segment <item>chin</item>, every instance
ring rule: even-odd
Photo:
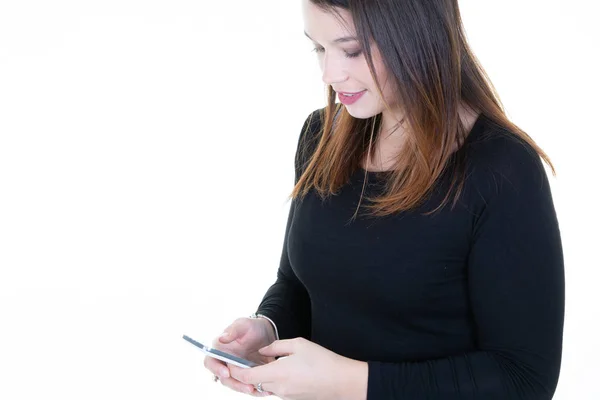
[[[344,106],[349,114],[355,118],[360,119],[366,119],[377,115],[382,112],[373,109],[373,108],[366,106],[350,105],[352,106]]]

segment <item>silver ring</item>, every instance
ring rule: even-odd
[[[260,393],[263,393],[264,391],[262,387],[262,383],[258,383],[256,386],[256,390]]]
[[[219,381],[219,377],[217,375],[213,375],[213,382],[217,382]]]

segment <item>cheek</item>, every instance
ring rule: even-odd
[[[375,75],[376,75],[379,81],[382,91],[385,96],[388,86],[389,86],[388,77],[386,70],[383,64],[376,58],[374,58]],[[368,76],[372,86],[372,91],[378,94],[375,80],[371,76],[365,61],[366,75]]]
[[[397,89],[392,75],[388,74],[382,67],[381,79],[380,77],[380,83],[382,86],[382,91],[387,102],[396,102],[395,95]]]

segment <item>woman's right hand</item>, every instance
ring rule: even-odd
[[[274,357],[266,357],[257,352],[261,348],[267,346],[276,340],[274,330],[271,324],[267,319],[261,318],[238,318],[224,330],[225,335],[218,336],[212,343],[213,348],[241,357],[260,364],[265,364],[276,360]],[[204,362],[204,366],[215,375],[217,375],[223,385],[235,391],[262,397],[272,393],[267,392],[259,393],[253,386],[241,382],[231,377],[226,363],[209,356],[205,356]]]

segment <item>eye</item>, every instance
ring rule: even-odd
[[[345,57],[348,58],[355,58],[361,55],[361,51],[359,51],[354,53],[348,54],[350,53],[345,53]],[[312,50],[315,51],[317,53],[321,53],[325,51],[325,49],[321,47],[316,47]]]

